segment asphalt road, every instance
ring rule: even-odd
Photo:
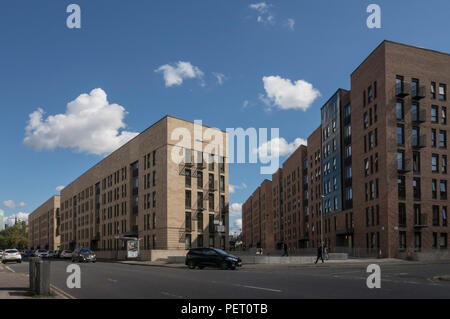
[[[66,269],[70,261],[51,261],[51,281],[54,286],[77,298],[161,298],[168,299],[172,298],[241,299],[261,299],[336,298],[450,298],[450,282],[433,279],[435,276],[450,275],[450,262],[425,264],[419,263],[381,264],[381,289],[368,289],[366,283],[367,276],[365,264],[344,264],[306,265],[293,267],[266,265],[256,266],[246,265],[237,271],[213,269],[195,269],[129,265],[101,262],[86,264],[79,264],[81,268],[81,288],[67,289],[66,281],[69,274]],[[11,271],[28,273],[28,262],[20,264],[7,264]]]

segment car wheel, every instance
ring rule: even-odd
[[[234,263],[231,267],[231,270],[236,270],[237,268],[235,264]]]
[[[193,261],[189,261],[188,264],[189,269],[195,269],[195,265],[196,266],[194,262]]]
[[[17,263],[21,263],[23,261],[19,260],[18,259]]]
[[[221,263],[221,269],[223,270],[227,270],[228,268],[228,266],[227,261],[226,263],[225,261]]]
[[[200,269],[204,269],[206,267],[202,266],[197,267]]]

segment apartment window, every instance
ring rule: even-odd
[[[366,104],[366,92],[364,89],[363,94],[363,105],[365,108]]]
[[[432,172],[436,173],[439,172],[439,155],[437,154],[432,154]]]
[[[446,120],[446,113],[447,115],[446,109],[447,111],[446,107],[442,106],[444,107],[441,107],[441,124],[446,125],[447,121]]]
[[[191,229],[192,224],[191,219],[191,212],[186,212],[185,215],[185,231],[187,232],[191,232],[192,228]]]
[[[432,147],[436,147],[436,129],[432,129],[431,134],[431,145]]]
[[[197,246],[198,248],[202,248],[203,246],[203,235],[201,234],[200,233],[197,237]]]
[[[185,249],[187,250],[191,249],[191,234],[186,234],[185,237]]]
[[[378,111],[377,104],[375,104],[374,107],[374,123],[376,123],[378,118]]]
[[[414,151],[413,154],[413,172],[416,173],[420,173],[420,152]]]
[[[190,190],[186,190],[185,193],[185,208],[191,208],[191,192]]]
[[[405,177],[406,176],[398,176],[398,199],[400,200],[404,200],[406,195]]]
[[[397,145],[402,146],[404,145],[404,125],[399,124],[398,126],[397,124]]]
[[[367,158],[364,160],[365,174],[366,177],[369,176],[369,162]]]
[[[439,100],[442,101],[446,101],[446,85],[444,84],[440,84],[439,87]]]
[[[198,189],[202,189],[203,187],[203,172],[199,171],[197,173],[197,187]]]
[[[153,171],[152,182],[153,186],[156,186],[156,171]]]
[[[432,199],[437,199],[437,181],[436,179],[432,179]]]
[[[152,156],[153,166],[156,165],[156,151],[153,151]]]
[[[375,145],[374,139],[374,135],[373,132],[369,132],[369,150],[373,149]]]
[[[431,99],[436,99],[436,84],[435,82],[431,82],[430,90],[431,92],[430,91],[431,95]]]
[[[446,136],[446,131],[444,130],[440,130],[439,135],[439,147],[442,148],[446,148],[447,146],[446,138],[447,134]]]
[[[396,105],[396,112],[397,120],[402,121],[404,120],[404,106],[403,101],[399,100],[397,100]]]
[[[443,206],[442,209],[442,214],[443,226],[448,226],[447,217],[447,206]]]
[[[190,169],[186,169],[185,172],[185,187],[191,187],[191,171]]]
[[[433,205],[432,208],[432,220],[433,226],[438,226],[440,225],[439,220],[439,206]]]
[[[445,180],[441,180],[440,183],[440,196],[441,200],[446,200],[447,198],[447,181]]]
[[[441,165],[442,169],[441,170],[443,174],[446,174],[447,172],[447,157],[446,155],[442,155],[442,160]]]
[[[370,214],[369,216],[370,212],[370,208],[368,206],[366,209],[366,227],[369,227],[370,225]]]
[[[413,102],[412,105],[412,121],[414,122],[418,122],[419,118],[419,107],[417,102]]]
[[[209,154],[209,161],[208,166],[210,171],[214,171],[214,154]]]
[[[368,91],[368,103],[370,104],[372,102],[373,96],[372,86],[369,86]]]
[[[414,200],[420,200],[421,198],[421,191],[420,178],[414,178],[413,181],[413,190]]]
[[[214,190],[214,174],[209,174],[208,176],[209,180],[208,178],[208,184],[209,190]]]
[[[419,145],[419,141],[420,131],[419,127],[412,127],[412,146],[415,147]]]
[[[364,126],[364,129],[367,129],[369,125],[369,121],[367,112],[365,113],[364,114],[364,124],[363,122]]]
[[[419,232],[415,232],[414,236],[415,240],[415,251],[421,251],[422,244],[421,235],[423,235]]]
[[[225,192],[225,176],[223,176],[221,175],[219,180],[220,182],[220,192]]]
[[[215,208],[214,201],[214,195],[215,194],[211,193],[208,195],[209,209],[210,211],[214,211],[214,206]]]
[[[203,210],[203,194],[202,192],[198,192],[197,195],[197,207],[199,210]]]
[[[406,249],[406,232],[404,231],[400,231],[399,234],[399,249],[404,250]]]
[[[419,81],[418,79],[412,79],[412,83],[411,87],[412,91],[412,96],[414,97],[418,95]]]
[[[447,233],[441,233],[440,238],[440,248],[442,249],[446,249],[447,247]]]
[[[396,94],[399,94],[403,92],[403,78],[404,80],[403,76],[401,76],[397,75],[396,78]]]
[[[431,110],[431,122],[434,123],[438,123],[438,106],[434,105],[432,105]]]
[[[401,150],[398,150],[397,153],[397,167],[398,171],[404,171],[405,169],[405,161],[404,154],[405,152]]]
[[[375,172],[378,172],[378,153],[377,154],[376,152],[374,161],[375,163]]]

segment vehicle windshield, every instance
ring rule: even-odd
[[[44,253],[48,251],[45,250],[38,250],[39,253]]]
[[[5,251],[7,253],[17,253],[18,251],[14,249],[10,249]]]
[[[88,249],[81,249],[81,251],[80,252],[89,254],[93,253]]]

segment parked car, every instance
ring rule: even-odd
[[[27,250],[26,252],[26,256],[29,257],[33,257],[34,255],[34,251],[32,250]]]
[[[220,249],[212,248],[195,248],[189,250],[186,256],[185,263],[191,270],[198,266],[201,270],[205,267],[218,267],[222,269],[235,269],[238,267],[242,266],[242,262],[240,258],[230,254]]]
[[[55,250],[54,257],[55,258],[60,258],[60,256],[63,250],[59,249],[60,250]]]
[[[49,251],[48,252],[48,258],[54,258],[55,254],[56,253],[52,250],[51,250]]]
[[[0,258],[2,258],[3,254],[3,250],[0,250]]]
[[[43,249],[39,249],[35,251],[34,254],[35,257],[46,258],[48,258],[48,251]]]
[[[3,254],[2,257],[2,263],[6,264],[5,263],[7,262],[12,261],[19,263],[23,262],[22,261],[22,257],[20,253],[17,249],[6,249]]]
[[[90,249],[84,248],[76,248],[72,254],[72,262],[77,262],[75,261],[82,262],[96,262],[96,256]]]
[[[64,259],[71,258],[72,256],[72,251],[70,250],[63,250],[60,255],[60,258]]]

